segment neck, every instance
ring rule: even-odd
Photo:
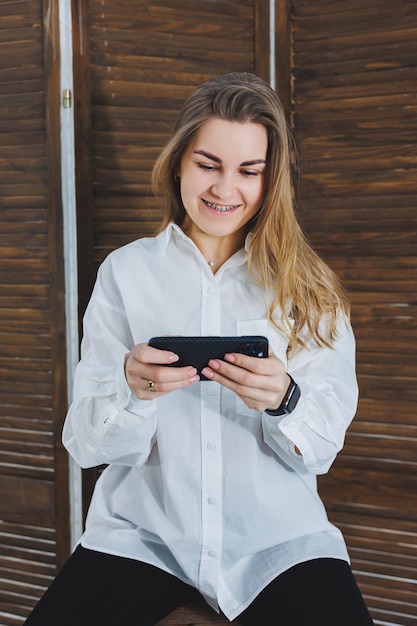
[[[211,268],[217,269],[243,246],[246,233],[242,230],[226,236],[212,236],[202,231],[190,220],[185,220],[182,226],[183,231],[190,237],[199,249],[202,254]]]

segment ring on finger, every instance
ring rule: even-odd
[[[151,392],[156,392],[155,388],[154,387],[154,381],[148,379],[147,390]]]

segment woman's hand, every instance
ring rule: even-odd
[[[235,392],[249,408],[261,411],[278,408],[284,397],[290,383],[290,379],[286,372],[284,363],[271,353],[267,358],[258,358],[237,353],[225,354],[224,360],[216,359],[210,360],[208,366],[201,371],[206,377],[221,384]]]
[[[167,367],[167,365],[174,363],[178,360],[178,355],[170,351],[160,350],[149,346],[145,342],[135,346],[127,357],[125,364],[125,376],[130,387],[138,398],[144,400],[150,400],[168,393],[176,389],[185,387],[198,381],[199,377],[195,368],[190,366],[180,367]]]

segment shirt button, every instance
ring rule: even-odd
[[[216,552],[214,550],[210,550],[208,551],[208,555],[210,558],[214,558],[216,556]]]
[[[208,287],[207,292],[207,293],[211,295],[215,293],[215,289],[212,286]]]
[[[214,505],[216,503],[216,499],[213,497],[209,497],[207,500],[208,504],[210,505]]]
[[[207,395],[209,396],[213,396],[215,394],[215,390],[211,385],[207,390]]]
[[[215,451],[216,449],[216,444],[213,442],[208,442],[207,444],[207,448],[212,451]]]

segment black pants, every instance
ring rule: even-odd
[[[133,560],[108,555],[78,547],[26,621],[24,626],[153,626],[177,607],[199,597],[198,592],[174,577],[152,566]],[[239,616],[239,621],[251,626],[369,626],[373,624],[348,564],[343,561],[334,559],[318,559],[297,565],[281,575],[262,591],[249,608]]]

